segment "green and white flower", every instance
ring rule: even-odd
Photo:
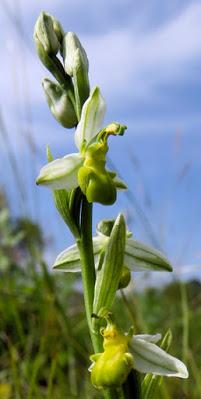
[[[91,373],[91,379],[93,384],[97,389],[114,388],[121,386],[126,380],[132,369],[135,369],[141,373],[171,377],[188,378],[188,371],[185,364],[162,349],[155,344],[161,339],[161,334],[149,335],[145,334],[139,335],[133,335],[133,327],[130,328],[127,334],[124,333],[119,330],[113,320],[111,313],[104,309],[102,313],[107,315],[102,318],[106,318],[107,324],[105,328],[101,328],[100,332],[103,337],[103,352],[94,354],[90,357],[92,363],[89,369]]]
[[[127,233],[125,248],[124,261],[124,265],[130,269],[130,271],[138,272],[145,271],[172,271],[172,267],[168,259],[159,251],[149,246],[145,245],[138,241],[131,238],[129,233]],[[52,267],[56,270],[60,270],[66,272],[80,272],[81,268],[79,250],[76,244],[69,247],[60,253],[57,257]],[[109,242],[109,237],[99,232],[93,239],[93,248],[95,259],[96,268],[98,267],[100,255],[106,251],[107,246]]]
[[[98,87],[95,87],[91,93],[83,108],[82,116],[75,133],[75,141],[79,151],[78,153],[69,154],[63,157],[50,162],[42,168],[36,181],[37,184],[41,184],[47,186],[52,189],[65,189],[70,190],[78,186],[78,181],[77,176],[79,168],[84,164],[84,157],[81,152],[81,147],[83,142],[88,143],[90,139],[97,135],[102,126],[103,119],[105,111],[105,102]]]
[[[83,107],[80,121],[75,132],[75,144],[80,152],[67,155],[62,158],[50,162],[42,168],[36,181],[37,184],[41,184],[47,186],[53,190],[64,189],[69,191],[79,186],[87,198],[89,202],[99,202],[103,204],[112,204],[116,198],[116,190],[126,188],[123,182],[116,178],[116,173],[105,170],[105,158],[108,150],[107,141],[107,137],[112,134],[115,135],[123,134],[126,127],[116,123],[111,124],[107,127],[101,130],[106,107],[105,102],[98,87],[95,87],[86,101]],[[54,113],[56,108],[54,107]]]

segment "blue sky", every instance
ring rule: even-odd
[[[61,22],[65,30],[75,31],[79,36],[87,52],[90,63],[90,73],[91,85],[99,85],[107,103],[106,123],[115,120],[129,125],[126,135],[111,142],[110,157],[130,187],[129,199],[125,194],[119,194],[119,203],[107,208],[95,206],[95,221],[102,217],[115,216],[121,209],[125,212],[136,237],[149,243],[157,241],[184,276],[195,273],[201,261],[201,229],[200,225],[201,211],[201,187],[200,183],[201,165],[200,151],[201,147],[201,115],[200,111],[201,97],[201,82],[200,78],[201,62],[201,1],[162,1],[100,0],[91,2],[78,0],[48,0],[44,1],[28,0],[1,0],[0,24],[1,28],[0,42],[3,56],[1,60],[0,95],[1,114],[5,125],[0,147],[2,168],[0,184],[5,187],[8,194],[13,214],[28,214],[35,220],[39,220],[44,229],[45,235],[54,239],[49,248],[49,258],[69,244],[72,240],[52,205],[50,192],[44,188],[36,188],[34,180],[40,168],[45,162],[45,145],[49,143],[56,157],[74,151],[73,132],[67,132],[57,124],[50,113],[45,101],[40,82],[48,74],[37,59],[32,38],[34,23],[41,9],[55,15]],[[8,149],[15,156],[17,167],[13,164],[14,175],[8,159]],[[21,190],[25,199],[22,201],[16,175],[16,169],[20,177]]]

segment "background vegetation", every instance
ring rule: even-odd
[[[2,195],[0,215],[0,395],[0,399],[59,399],[80,397],[85,398],[99,398],[99,393],[90,385],[90,377],[87,369],[90,363],[88,355],[91,351],[90,343],[85,318],[79,275],[50,273],[43,259],[44,244],[42,234],[38,226],[25,219],[12,221]],[[201,383],[200,379],[201,361],[200,355],[201,347],[200,337],[201,325],[201,284],[195,280],[185,283],[177,281],[166,286],[159,288],[146,288],[140,292],[136,291],[134,285],[126,292],[121,293],[115,304],[115,312],[120,324],[128,326],[134,322],[137,332],[151,333],[158,332],[165,333],[170,326],[173,334],[173,341],[170,351],[187,363],[190,371],[190,377],[187,381],[166,378],[157,397],[165,399],[181,399],[185,398],[194,399],[201,397]],[[127,305],[127,314],[122,310],[123,302]]]

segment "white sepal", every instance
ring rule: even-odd
[[[170,263],[166,257],[159,251],[153,248],[143,244],[141,242],[131,239],[127,239],[126,242],[125,253],[125,257],[124,261],[126,266],[132,271],[145,271],[149,270],[162,271],[167,271],[172,272],[172,267]]]
[[[157,375],[163,375],[169,377],[173,377],[188,378],[188,371],[184,363],[172,356],[167,353],[156,345],[150,342],[145,341],[144,339],[140,339],[139,336],[136,339],[135,335],[132,340],[132,350],[134,357],[134,362],[136,370],[143,373],[149,373]]]
[[[66,272],[81,272],[80,256],[77,244],[76,244],[69,247],[60,253],[57,257],[53,265],[53,269],[58,270],[60,270]],[[99,254],[104,247],[105,243],[106,240],[107,243],[107,239],[105,240],[105,237],[99,236],[93,238],[93,250],[95,258],[95,262],[98,263],[97,255]]]
[[[55,161],[50,162],[41,169],[36,181],[37,184],[41,184],[55,190],[64,189],[70,190],[78,186],[77,175],[79,169],[83,163],[83,159],[81,155],[77,153],[73,153],[66,156],[62,158],[54,160]]]
[[[75,132],[75,143],[78,149],[80,150],[83,142],[85,141],[87,143],[94,137],[95,137],[102,127],[104,117],[106,109],[105,101],[102,96],[98,87],[92,88],[89,98],[85,102],[82,109],[81,118]]]
[[[151,335],[147,334],[142,334],[136,335],[134,336],[135,340],[138,339],[144,340],[148,342],[155,343],[157,343],[160,339],[161,341],[161,336],[162,338],[161,334],[158,333],[158,334]]]

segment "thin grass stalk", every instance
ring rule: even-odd
[[[57,357],[56,356],[52,359],[51,363],[50,372],[48,380],[47,397],[47,399],[52,399],[53,397],[53,381],[56,374],[57,361]]]
[[[184,363],[186,363],[188,359],[188,349],[189,343],[188,345],[189,339],[189,313],[188,304],[187,291],[185,282],[181,282],[180,285],[181,300],[182,316],[182,325],[183,329],[182,340],[182,359]]]
[[[15,182],[17,187],[17,191],[16,191],[19,195],[20,199],[19,204],[20,202],[20,206],[23,210],[26,209],[26,194],[24,189],[24,185],[20,174],[17,162],[15,156],[13,152],[12,146],[10,141],[9,136],[2,113],[1,109],[0,112],[0,129],[1,135],[4,141],[5,146],[7,153],[8,159],[12,172],[14,178],[14,182]]]
[[[36,396],[38,388],[37,381],[40,370],[40,369],[45,361],[45,358],[43,354],[39,353],[35,359],[33,363],[32,369],[32,373],[29,388],[27,398],[28,399],[36,398]]]
[[[15,399],[22,399],[21,380],[19,372],[18,361],[18,353],[16,348],[8,341],[8,346],[10,357],[12,374],[13,390],[13,391],[15,394]]]

